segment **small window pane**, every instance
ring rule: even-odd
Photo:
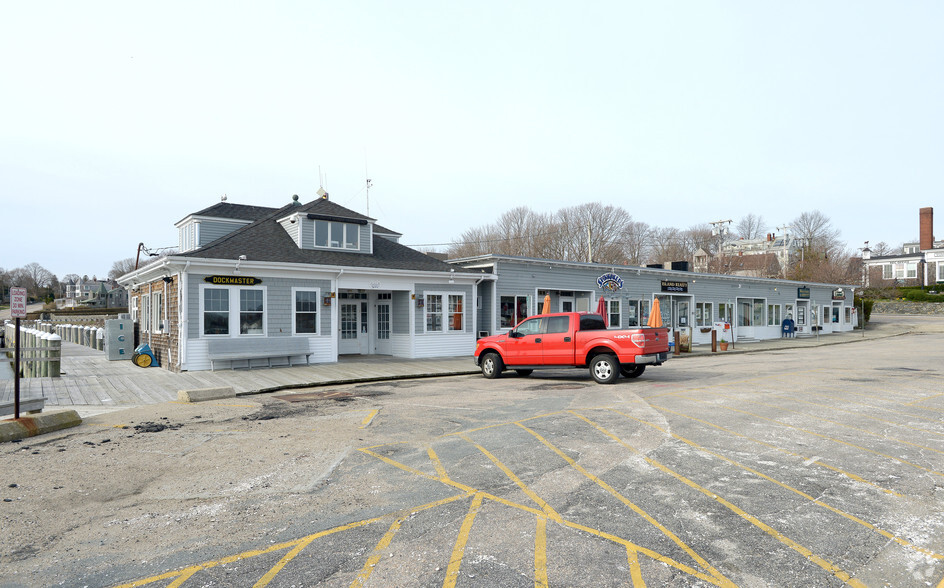
[[[225,335],[229,334],[229,291],[225,289],[206,288],[204,292],[204,327],[203,332],[207,335]]]
[[[240,290],[240,334],[263,334],[263,292],[260,290]]]
[[[315,246],[320,247],[328,247],[329,243],[329,225],[328,221],[320,220],[315,220]]]
[[[347,224],[346,227],[345,244],[345,248],[352,249],[359,249],[359,229],[358,225],[351,224]]]
[[[331,236],[330,237],[330,247],[340,248],[343,241],[344,224],[338,222],[331,222],[330,225]]]
[[[316,291],[295,291],[295,332],[301,334],[317,334],[317,317],[319,293]]]

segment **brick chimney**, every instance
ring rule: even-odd
[[[922,252],[933,248],[934,241],[933,230],[933,207],[919,208],[920,225],[919,234],[919,247]]]

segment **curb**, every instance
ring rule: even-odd
[[[19,419],[7,419],[0,422],[0,442],[17,441],[26,438],[77,426],[83,422],[75,410],[69,409],[60,411],[46,412],[31,416],[23,416]]]

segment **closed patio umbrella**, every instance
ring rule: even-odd
[[[659,298],[655,298],[652,307],[648,321],[646,326],[653,327],[662,327],[663,325],[661,316],[660,303]]]
[[[608,318],[606,310],[606,304],[602,295],[599,300],[597,310],[597,314],[602,315],[604,323],[608,328]]]
[[[544,298],[543,306],[542,310],[542,314],[550,314],[551,310],[550,309],[550,296],[548,293]]]

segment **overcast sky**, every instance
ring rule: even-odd
[[[899,243],[918,236],[918,208],[937,207],[936,238],[944,237],[942,138],[944,134],[944,3],[938,1],[620,2],[236,2],[5,2],[0,26],[0,266],[8,270],[36,261],[60,277],[68,273],[105,276],[115,260],[134,256],[139,241],[151,248],[177,245],[175,222],[226,197],[232,203],[282,207],[297,193],[304,202],[315,198],[321,172],[333,201],[366,214],[365,177],[372,178],[369,214],[411,244],[448,243],[470,227],[484,225],[516,205],[545,211],[593,201],[624,207],[640,222],[680,228],[757,213],[773,228],[813,209],[828,215],[852,249],[866,240]]]

